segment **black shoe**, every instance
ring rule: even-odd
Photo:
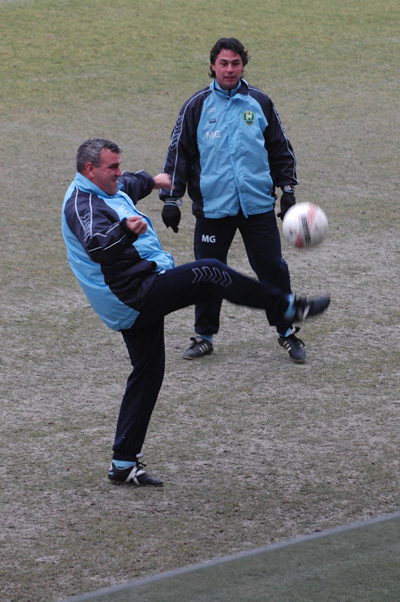
[[[108,478],[117,483],[122,483],[131,484],[137,486],[148,486],[159,487],[163,486],[163,482],[148,475],[144,469],[144,465],[138,462],[137,465],[124,469],[118,469],[112,461],[109,469]]]
[[[294,301],[294,307],[296,311],[294,316],[293,321],[298,322],[302,322],[308,318],[319,314],[326,310],[330,303],[330,295],[327,295],[313,298],[309,297],[299,297],[295,296]]]
[[[199,336],[191,337],[191,339],[193,342],[191,346],[187,349],[183,355],[183,358],[186,359],[191,360],[199,358],[205,355],[210,355],[213,351],[213,346],[211,342]]]
[[[297,327],[292,330],[289,336],[285,337],[279,336],[278,341],[279,345],[283,347],[288,352],[290,357],[294,362],[299,363],[303,363],[306,358],[305,344],[302,340],[295,336],[300,329]]]

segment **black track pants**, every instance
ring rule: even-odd
[[[135,461],[137,455],[141,451],[150,419],[163,380],[165,361],[164,336],[164,316],[179,309],[216,298],[225,299],[235,304],[266,310],[271,325],[280,320],[288,307],[288,295],[277,288],[242,275],[215,259],[204,259],[156,274],[143,307],[133,327],[128,330],[121,331],[130,356],[132,368],[121,405],[114,444],[114,459]]]
[[[245,247],[248,260],[258,279],[274,285],[289,294],[291,293],[290,276],[287,263],[281,256],[281,241],[274,210],[264,213],[245,217],[240,210],[239,215],[216,219],[197,217],[194,238],[194,253],[196,259],[211,258],[216,258],[227,264],[228,253],[237,230],[240,231]],[[219,297],[195,305],[195,332],[199,335],[210,336],[215,334],[219,331],[221,305],[222,301]],[[291,325],[288,321],[282,320],[274,324],[278,332],[284,334]]]

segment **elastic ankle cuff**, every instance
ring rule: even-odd
[[[114,464],[116,468],[120,469],[124,469],[132,467],[136,465],[136,462],[130,461],[117,460],[113,460],[113,464]]]
[[[208,335],[197,334],[196,332],[196,336],[208,341],[208,342],[212,343],[213,341],[213,335],[208,336]]]
[[[278,333],[279,337],[287,338],[291,333],[292,335],[292,329],[293,331],[292,327],[289,327],[285,333],[283,335],[282,333]]]

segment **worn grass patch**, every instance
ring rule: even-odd
[[[399,2],[278,0],[244,3],[202,0],[104,1],[0,0],[0,117],[3,153],[0,176],[1,402],[1,600],[48,602],[291,537],[398,510],[399,470],[399,320],[398,163],[394,138],[399,125]],[[64,192],[73,177],[75,150],[86,137],[111,137],[123,147],[124,168],[160,172],[175,118],[186,97],[208,84],[208,54],[214,41],[225,34],[241,38],[252,56],[246,71],[248,81],[264,89],[273,98],[297,155],[300,184],[297,199],[318,202],[329,216],[329,237],[320,248],[304,253],[283,246],[296,292],[331,290],[333,302],[326,316],[302,328],[309,360],[302,366],[293,365],[279,347],[262,314],[224,304],[221,327],[213,355],[198,363],[180,359],[193,331],[192,307],[167,318],[167,374],[151,424],[145,450],[150,472],[165,479],[165,489],[154,492],[111,486],[106,479],[115,424],[129,364],[121,336],[106,329],[90,309],[67,264],[60,228],[60,211]],[[181,263],[192,259],[193,218],[186,198],[178,236],[163,227],[156,193],[140,204],[153,221],[164,245]],[[236,238],[228,261],[235,267],[251,275],[240,238]]]

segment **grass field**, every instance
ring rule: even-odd
[[[400,108],[399,2],[392,0],[259,0],[249,3],[196,0],[116,1],[0,0],[0,120],[1,124],[0,219],[1,342],[1,518],[0,597],[3,602],[54,602],[66,597],[399,509],[399,384],[400,368],[398,139]],[[300,185],[296,199],[317,201],[327,213],[331,232],[322,247],[303,254],[284,246],[296,292],[331,291],[333,303],[326,316],[302,328],[309,361],[300,367],[289,361],[260,313],[225,305],[215,354],[198,363],[180,359],[192,333],[193,312],[190,308],[167,318],[167,373],[144,449],[150,473],[165,480],[163,491],[138,491],[109,485],[107,472],[119,404],[130,366],[120,334],[107,330],[89,307],[67,264],[60,228],[60,212],[64,192],[74,176],[74,153],[81,142],[96,135],[113,139],[123,147],[124,168],[161,171],[171,131],[183,100],[208,83],[208,54],[215,40],[227,34],[241,38],[252,56],[245,73],[249,82],[264,89],[274,100],[297,156]],[[139,208],[150,215],[164,245],[180,263],[192,259],[193,218],[187,201],[178,236],[163,227],[157,195],[153,193]],[[251,275],[239,237],[228,260],[233,266]]]

